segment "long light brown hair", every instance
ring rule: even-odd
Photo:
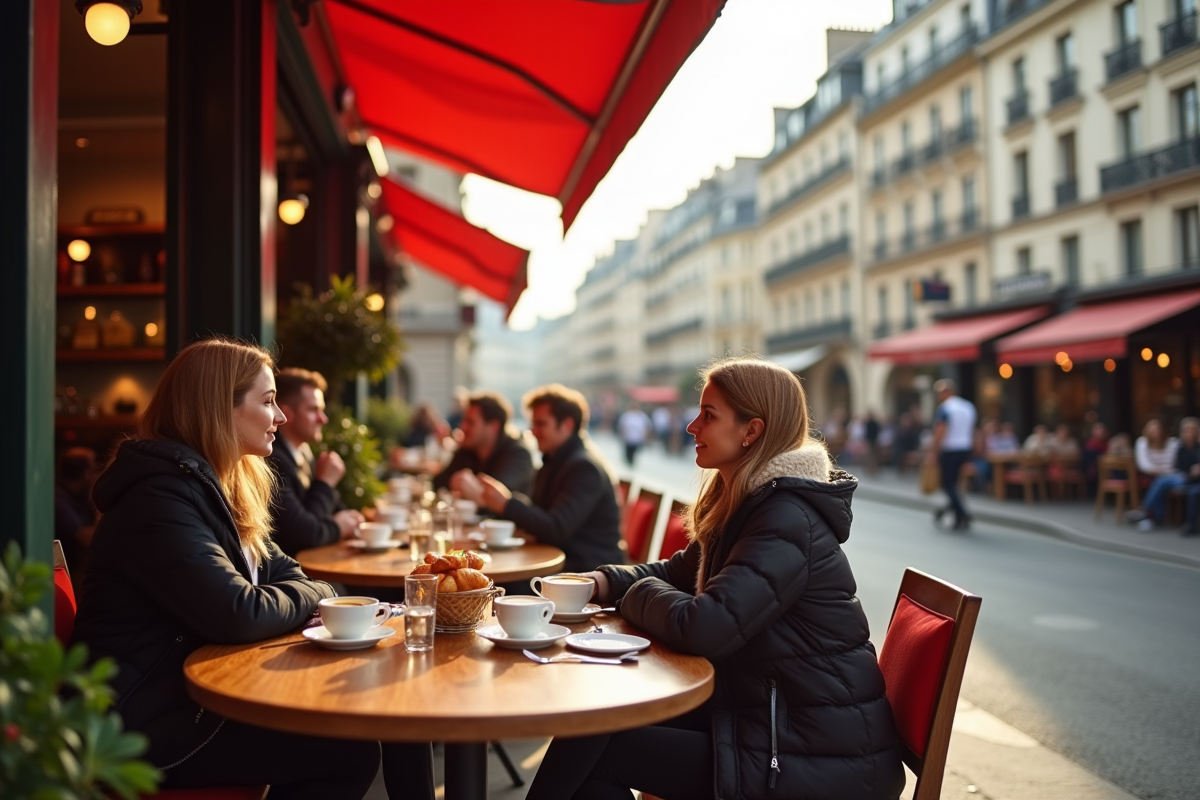
[[[266,558],[271,529],[270,503],[275,476],[262,457],[241,455],[233,417],[234,408],[241,404],[264,366],[274,370],[273,356],[261,347],[230,339],[214,338],[195,343],[181,350],[166,370],[141,420],[139,438],[169,440],[184,444],[199,453],[211,466],[228,501],[241,541],[261,558]]]
[[[715,387],[733,409],[737,421],[742,425],[759,418],[763,424],[762,434],[747,447],[727,484],[719,472],[711,470],[704,478],[697,502],[688,510],[687,527],[690,538],[707,545],[727,523],[735,511],[755,487],[750,482],[775,456],[802,447],[808,439],[809,419],[805,393],[798,378],[782,366],[753,357],[735,357],[715,361],[700,372],[706,387]]]

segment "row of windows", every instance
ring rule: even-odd
[[[781,246],[781,240],[778,236],[772,237],[769,243],[770,264],[776,264],[782,261],[813,249],[817,246],[814,225],[811,220],[805,222],[800,226],[795,226],[786,231],[783,238],[786,247]],[[819,226],[820,244],[826,244],[834,240],[832,216],[826,211],[819,215]],[[838,206],[837,237],[845,237],[849,235],[850,227],[850,211],[847,203],[843,203]],[[803,234],[803,248],[801,248],[800,230]]]
[[[781,182],[778,176],[773,176],[768,183],[771,203],[785,196],[796,187],[805,185],[834,165],[848,161],[851,157],[849,132],[843,130],[837,133],[837,159],[831,161],[828,142],[821,142],[818,148],[818,156],[815,162],[811,155],[806,154],[800,160],[800,169],[798,173],[794,162],[785,169],[785,179]]]
[[[852,318],[850,281],[844,278],[840,283],[840,306],[835,309],[833,284],[827,283],[820,287],[820,307],[817,306],[818,291],[811,287],[802,291],[797,289],[783,296],[777,295],[772,299],[772,318],[773,330],[778,333],[812,327],[839,319],[847,319]]]
[[[966,84],[959,88],[959,130],[965,135],[973,135],[975,122],[974,105],[974,90],[972,85]],[[929,143],[941,143],[945,134],[941,105],[933,102],[927,110],[928,119]],[[910,120],[903,119],[900,126],[900,157],[910,156],[915,150],[913,127]],[[873,159],[876,172],[887,168],[887,157],[884,137],[882,133],[876,135],[873,140]]]
[[[927,48],[926,53],[926,59],[934,58],[940,51],[945,41],[937,24],[932,24],[926,31]],[[913,70],[914,65],[909,44],[903,44],[900,49],[899,79],[901,79]],[[974,29],[971,8],[969,4],[963,4],[959,9],[959,35],[964,35]],[[874,92],[880,92],[887,84],[888,74],[883,61],[876,64]]]
[[[881,336],[891,333],[890,301],[891,297],[890,287],[885,283],[876,287],[876,304],[878,325],[880,329],[876,332]],[[971,261],[963,265],[963,303],[968,307],[976,305],[979,300],[978,269],[976,262]],[[915,327],[917,302],[912,279],[902,282],[900,294],[904,304],[902,323],[905,329]],[[938,282],[943,280],[941,269],[935,269],[932,276],[933,281]]]
[[[961,198],[962,218],[959,223],[965,229],[973,229],[978,221],[976,182],[973,174],[962,177],[959,188]],[[939,188],[930,193],[929,217],[933,226],[945,225],[944,200],[944,190]],[[902,234],[907,237],[916,235],[916,203],[912,199],[902,205]],[[875,213],[875,238],[877,244],[887,242],[888,216],[886,210],[881,209]]]

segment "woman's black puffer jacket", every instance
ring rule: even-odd
[[[851,531],[851,498],[858,480],[842,471],[831,473],[825,448],[815,443],[774,458],[752,483],[756,488],[707,548],[695,542],[668,560],[634,567],[602,567],[625,618],[674,649],[708,658],[714,663],[716,683],[711,704],[715,772],[714,795],[717,800],[772,798],[779,800],[897,800],[905,783],[897,744],[899,740],[849,563],[841,548]]]
[[[202,645],[254,642],[297,630],[307,621],[321,599],[335,595],[331,585],[307,578],[296,563],[271,543],[268,558],[260,562],[256,587],[230,512],[211,467],[198,453],[180,444],[161,440],[123,442],[114,460],[95,485],[92,496],[103,515],[95,530],[89,567],[79,597],[79,608],[73,639],[88,645],[91,658],[114,657],[120,670],[114,681],[118,708],[127,728],[143,732],[151,739],[147,759],[163,769],[185,760],[217,734],[224,720],[199,706],[187,695],[182,665],[187,656]]]

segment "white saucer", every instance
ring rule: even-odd
[[[483,542],[481,545],[484,549],[498,551],[504,551],[518,548],[525,545],[526,541],[519,537],[513,537],[508,539],[491,542]]]
[[[492,642],[499,647],[509,649],[539,649],[550,645],[571,635],[571,630],[560,625],[548,624],[536,637],[525,639],[515,639],[507,635],[499,625],[495,624],[475,629],[478,635]]]
[[[370,544],[363,540],[359,539],[350,539],[345,542],[347,547],[369,553],[376,553],[383,552],[400,547],[404,546],[408,543],[400,540],[388,540],[378,545]]]
[[[566,637],[566,645],[585,653],[603,656],[643,650],[649,647],[651,642],[643,637],[621,634],[591,633],[579,633]]]
[[[362,637],[350,639],[334,639],[324,625],[304,629],[301,634],[307,639],[323,647],[333,650],[356,650],[374,646],[378,642],[395,635],[396,631],[390,627],[381,625],[370,627]]]
[[[601,605],[589,603],[585,605],[581,611],[577,612],[557,612],[552,616],[552,621],[562,623],[571,624],[585,622],[602,609]]]

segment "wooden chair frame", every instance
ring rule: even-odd
[[[904,573],[897,596],[897,605],[901,595],[906,595],[913,601],[939,614],[953,619],[955,623],[939,682],[924,755],[918,756],[902,743],[900,748],[903,760],[918,778],[913,800],[938,800],[941,794],[946,758],[961,684],[982,598],[967,591],[916,569],[908,568]]]
[[[1132,456],[1101,455],[1097,462],[1097,488],[1094,515],[1097,521],[1101,520],[1106,504],[1106,496],[1113,495],[1115,505],[1115,522],[1123,522],[1124,502],[1127,495],[1132,509],[1140,508],[1140,489],[1136,461]],[[1126,475],[1125,479],[1110,478],[1112,471],[1123,471]],[[1123,480],[1121,487],[1116,484]]]
[[[626,555],[630,562],[634,564],[643,563],[647,560],[652,550],[658,529],[665,494],[641,487],[637,487],[636,493],[630,493],[622,518],[621,529],[621,540],[626,549]],[[638,553],[630,552],[629,547],[629,527],[634,509],[643,498],[655,500],[655,506],[649,528]]]

